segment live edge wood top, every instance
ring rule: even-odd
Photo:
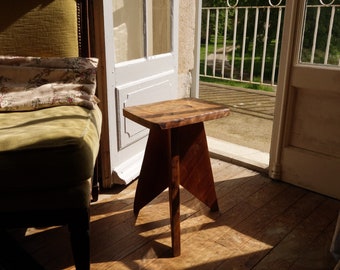
[[[168,129],[206,121],[220,118],[229,115],[229,109],[223,105],[194,98],[184,98],[180,99],[170,100],[159,102],[136,106],[127,107],[123,109],[123,115],[133,121],[150,129],[154,126],[158,126],[162,129]]]

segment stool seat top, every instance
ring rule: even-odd
[[[162,129],[169,129],[173,128],[221,118],[229,115],[230,111],[225,105],[194,98],[184,98],[180,99],[176,99],[141,105],[123,108],[123,115],[131,120],[148,128],[158,126]]]

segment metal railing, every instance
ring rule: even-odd
[[[276,86],[277,80],[283,23],[285,7],[285,1],[276,1],[268,0],[268,6],[239,6],[239,1],[234,1],[233,6],[226,0],[226,7],[202,7],[201,57],[200,75],[204,77],[218,78],[224,80],[244,82],[263,85]],[[300,61],[303,62],[339,65],[340,37],[340,26],[340,6],[333,0],[329,0],[327,4],[325,0],[317,0],[318,4],[308,4],[307,8],[305,29],[301,51]]]
[[[300,55],[300,62],[305,63],[338,66],[340,67],[340,0],[319,0],[320,4],[318,5],[307,5],[307,10],[305,14],[305,21],[303,39]]]

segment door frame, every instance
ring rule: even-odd
[[[287,42],[282,42],[280,56],[280,65],[278,77],[278,83],[276,93],[276,99],[273,124],[272,137],[270,149],[269,169],[268,174],[273,179],[281,179],[281,157],[284,140],[284,133],[287,122],[286,123],[287,117],[286,112],[289,95],[290,80],[292,61],[293,61],[295,38],[297,29],[296,24],[297,13],[296,13],[298,5],[298,0],[286,0],[286,9],[283,29],[282,41],[284,40]]]

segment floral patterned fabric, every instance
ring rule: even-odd
[[[78,57],[70,58],[48,57],[50,58],[12,56],[0,56],[0,111],[27,111],[56,106],[69,105],[76,105],[85,107],[89,109],[94,109],[94,107],[99,101],[95,95],[96,85],[96,75],[98,59],[94,58],[82,58]]]

